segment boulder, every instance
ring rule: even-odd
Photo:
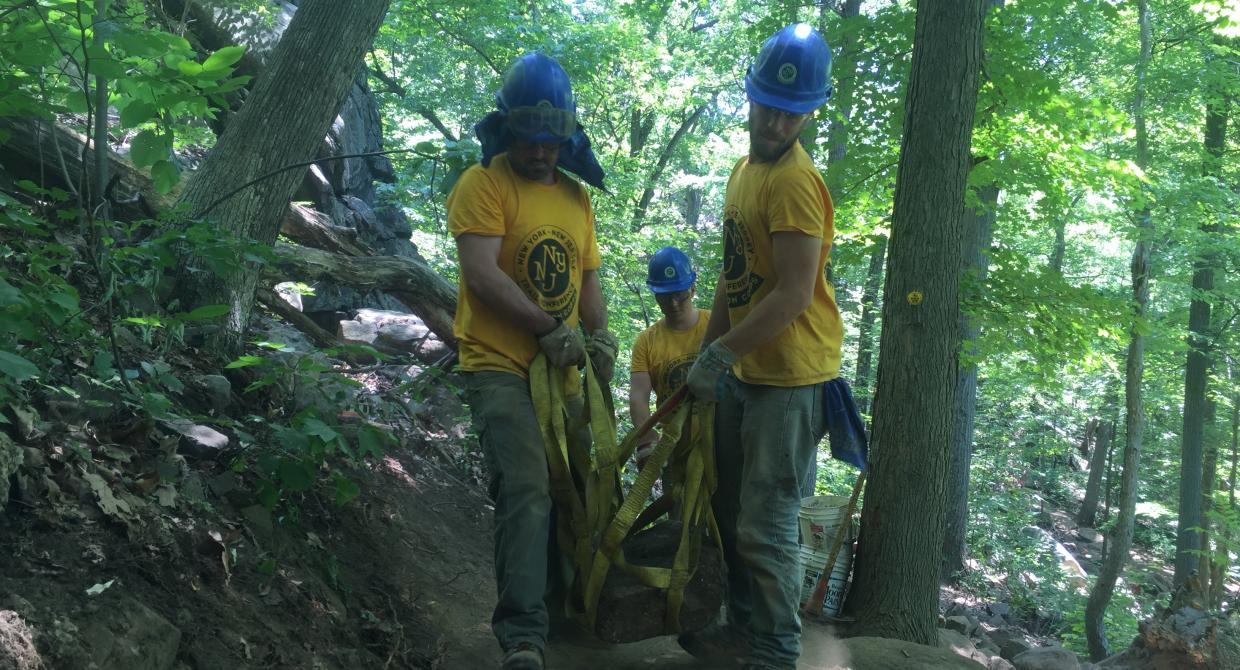
[[[613,567],[605,582],[597,608],[596,636],[608,642],[630,642],[667,634],[674,631],[665,631],[666,591],[647,586],[622,570]],[[715,621],[723,601],[724,576],[722,559],[714,543],[709,538],[704,538],[695,572],[685,590],[679,616],[681,630],[687,631],[700,629]],[[628,563],[636,566],[671,567],[680,541],[681,523],[673,521],[664,521],[626,538],[621,545]]]
[[[1028,650],[1019,654],[1011,659],[1012,663],[1016,670],[1081,670],[1079,661],[1074,653],[1061,647],[1042,647]]]
[[[1079,539],[1085,542],[1093,544],[1100,543],[1104,540],[1102,533],[1092,528],[1078,528],[1076,534]]]
[[[46,667],[35,646],[33,632],[20,615],[13,610],[0,610],[0,670],[39,670]]]
[[[373,344],[378,336],[378,329],[372,324],[362,322],[354,320],[345,320],[339,322],[337,335],[345,342],[356,344]]]
[[[993,656],[990,660],[988,667],[988,670],[1015,670],[1011,662],[998,656]]]
[[[1032,649],[1033,645],[1026,641],[1022,630],[1014,628],[1004,628],[989,633],[990,638],[1000,648],[1000,656],[1007,660],[1012,660],[1018,655]]]
[[[945,649],[931,647],[895,639],[867,637],[845,639],[840,645],[846,658],[837,662],[840,666],[855,670],[988,670],[986,666]]]
[[[157,613],[131,597],[122,595],[101,607],[89,618],[79,625],[82,646],[89,650],[91,661],[101,670],[172,670],[181,640],[181,631]]]
[[[947,649],[965,658],[972,659],[984,667],[990,663],[990,655],[977,650],[969,638],[959,632],[948,629],[938,629],[940,648]]]
[[[970,617],[961,615],[951,616],[946,618],[945,628],[957,632],[965,636],[971,636],[977,627],[976,621],[970,619]]]

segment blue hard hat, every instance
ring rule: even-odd
[[[496,95],[496,102],[500,111],[505,114],[509,130],[519,137],[535,142],[567,141],[577,130],[575,103],[568,75],[555,59],[540,53],[528,53],[515,60],[505,73],[501,89]]]
[[[687,290],[693,286],[696,279],[696,274],[693,270],[689,258],[680,250],[674,247],[668,246],[659,250],[651,257],[648,268],[648,276],[647,285],[656,294],[670,293]]]
[[[830,81],[832,55],[826,42],[809,24],[799,23],[787,26],[770,37],[763,45],[754,64],[750,66],[745,79],[746,92],[751,99],[763,105],[795,114],[805,114],[813,111],[829,99],[832,92]]]

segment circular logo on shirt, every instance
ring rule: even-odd
[[[764,278],[753,271],[756,258],[756,252],[752,235],[742,219],[740,210],[735,206],[728,206],[724,213],[724,240],[723,271],[728,299],[730,307],[737,307],[748,304],[752,296],[764,282]]]
[[[664,369],[663,380],[663,388],[667,389],[668,394],[673,392],[686,383],[688,374],[697,357],[696,352],[679,357],[667,363]]]
[[[579,258],[575,243],[567,233],[558,227],[545,226],[536,230],[524,239],[518,247],[515,259],[516,282],[529,298],[547,313],[562,319],[569,318],[576,306],[577,290],[572,284],[573,273]]]

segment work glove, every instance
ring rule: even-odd
[[[618,350],[618,340],[611,332],[604,329],[592,331],[586,340],[585,348],[594,364],[595,370],[604,383],[610,383],[614,375],[615,362]]]
[[[689,371],[686,383],[691,394],[697,399],[716,402],[722,398],[721,388],[725,373],[730,369],[736,361],[737,356],[717,339],[707,346],[698,356],[695,362]]]
[[[538,336],[537,340],[540,348],[547,358],[550,365],[556,368],[566,368],[570,366],[579,366],[585,363],[586,357],[585,347],[580,333],[576,328],[572,328],[562,321],[558,321],[557,326],[548,333]]]

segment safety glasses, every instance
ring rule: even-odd
[[[529,106],[517,107],[510,109],[507,114],[507,122],[510,129],[519,135],[526,136],[535,136],[545,130],[558,137],[567,138],[575,133],[577,126],[574,112],[556,108],[546,103],[535,106]]]

